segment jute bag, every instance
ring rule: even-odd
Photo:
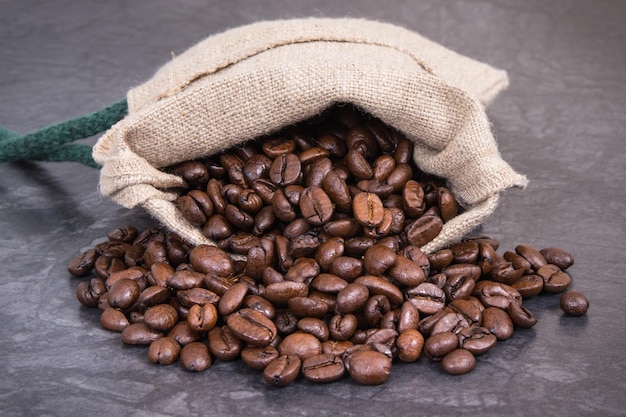
[[[100,138],[93,150],[94,160],[101,165],[100,191],[127,208],[142,206],[163,224],[193,244],[213,244],[200,231],[185,220],[175,205],[176,189],[185,185],[180,177],[163,172],[159,169],[183,161],[212,155],[250,139],[275,132],[284,127],[317,115],[334,103],[352,103],[404,133],[414,144],[414,160],[423,171],[445,178],[456,197],[466,210],[445,224],[439,236],[421,249],[430,253],[459,239],[483,222],[496,208],[500,191],[512,186],[525,187],[527,180],[512,169],[500,156],[484,109],[508,83],[507,73],[453,52],[408,30],[389,24],[359,19],[309,19],[257,22],[209,37],[167,63],[150,80],[128,92],[128,115]]]

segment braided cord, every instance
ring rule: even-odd
[[[99,168],[98,164],[94,161],[91,155],[92,148],[88,145],[72,144],[76,140],[89,137],[99,133],[109,128],[124,117],[127,113],[127,101],[123,99],[97,112],[54,125],[49,126],[27,134],[22,135],[0,126],[0,163],[23,160],[56,161],[75,161],[94,168]]]

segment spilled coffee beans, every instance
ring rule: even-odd
[[[393,361],[418,362],[423,354],[449,374],[466,374],[476,366],[476,358],[512,336],[515,329],[531,328],[537,320],[522,301],[540,293],[562,293],[561,306],[568,315],[586,314],[588,302],[582,294],[568,291],[572,277],[565,271],[575,260],[561,248],[536,249],[524,244],[499,256],[497,240],[477,235],[428,255],[419,249],[438,235],[443,224],[462,210],[441,179],[424,174],[412,162],[410,141],[378,121],[350,107],[342,105],[323,116],[265,138],[260,138],[201,161],[188,161],[166,169],[183,177],[189,186],[176,201],[183,216],[217,244],[192,247],[175,234],[156,227],[141,231],[129,225],[110,231],[106,240],[69,261],[69,274],[82,279],[75,294],[82,305],[100,308],[102,328],[120,333],[124,344],[147,345],[149,362],[166,366],[179,361],[187,371],[205,371],[217,360],[241,359],[245,364],[261,372],[267,384],[284,386],[301,377],[311,382],[328,383],[349,376],[359,384],[382,384],[390,377]],[[246,255],[246,261],[234,260],[227,253]]]

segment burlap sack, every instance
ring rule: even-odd
[[[185,220],[173,203],[177,196],[174,190],[183,185],[182,179],[158,169],[175,163],[213,154],[249,139],[270,133],[318,114],[337,101],[352,103],[406,134],[415,143],[414,160],[422,170],[446,178],[452,191],[467,210],[446,224],[438,237],[422,249],[429,253],[459,239],[484,221],[497,206],[499,192],[510,186],[525,187],[527,179],[517,173],[500,157],[484,108],[508,83],[507,73],[453,52],[408,30],[389,24],[358,19],[311,19],[262,22],[234,29],[209,37],[166,64],[148,82],[128,92],[129,115],[109,130],[94,147],[93,158],[102,165],[100,187],[102,193],[125,207],[143,206],[163,224],[193,244],[211,243],[200,231]]]

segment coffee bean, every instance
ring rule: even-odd
[[[540,254],[543,255],[547,263],[553,264],[557,266],[562,270],[566,270],[567,269],[574,264],[574,257],[563,249],[553,247],[549,247],[540,250]]]
[[[242,341],[235,332],[228,324],[223,326],[217,326],[211,329],[208,333],[208,347],[212,355],[221,360],[226,361],[236,359],[241,353],[243,346]]]
[[[242,361],[251,368],[256,370],[263,371],[269,363],[280,356],[278,349],[272,346],[259,347],[255,346],[246,346],[241,352]]]
[[[212,364],[212,362],[207,345],[201,342],[192,342],[183,346],[179,354],[181,363],[186,370],[197,372],[201,372],[209,368]]]
[[[369,290],[365,285],[358,283],[350,283],[337,294],[337,303],[336,308],[341,313],[352,313],[364,307],[369,297]]]
[[[200,245],[192,249],[189,255],[190,262],[194,269],[204,274],[212,273],[221,276],[227,276],[231,274],[233,266],[232,261],[226,252],[216,247],[207,245]]]
[[[106,308],[102,313],[100,319],[101,324],[104,329],[117,332],[121,332],[130,324],[128,318],[120,310],[112,308]]]
[[[159,304],[146,310],[144,314],[144,323],[156,330],[166,332],[173,328],[179,320],[178,314],[175,308],[168,304]]]
[[[359,384],[368,385],[376,385],[381,384],[387,381],[390,375],[392,362],[388,356],[376,351],[358,351],[349,357],[349,365],[346,365],[350,376]]]
[[[495,307],[487,307],[482,313],[482,319],[481,326],[489,330],[493,334],[495,335],[498,340],[505,340],[510,338],[514,331],[513,323],[510,316],[502,309]]]
[[[100,297],[107,292],[105,284],[103,280],[99,278],[93,278],[89,281],[83,281],[77,286],[76,295],[77,298],[80,303],[88,307],[94,307],[98,305]]]
[[[191,329],[201,332],[205,332],[211,330],[216,325],[218,318],[218,313],[216,307],[212,304],[199,305],[195,304],[189,310],[187,320]]]
[[[529,328],[535,325],[537,321],[533,314],[525,307],[523,305],[514,303],[510,303],[507,309],[507,311],[513,322],[516,325],[523,328]]]
[[[559,293],[565,291],[569,286],[571,282],[571,277],[557,266],[552,264],[547,264],[537,269],[537,274],[543,278],[544,282],[543,290],[550,293]]]
[[[192,329],[189,324],[186,320],[178,322],[168,333],[167,337],[171,338],[176,341],[177,341],[179,345],[184,346],[190,343],[195,342],[201,339],[201,333],[197,331]]]
[[[99,256],[94,249],[89,249],[73,259],[68,263],[68,272],[72,275],[76,277],[83,277],[89,274],[93,269],[95,265],[97,257]]]
[[[566,314],[574,316],[580,316],[586,314],[588,310],[589,306],[589,302],[585,295],[579,292],[575,291],[566,291],[561,295],[560,302],[560,307]]]
[[[236,337],[243,341],[251,344],[255,346],[268,346],[275,338],[277,334],[277,329],[272,321],[260,312],[249,308],[244,308],[230,315],[226,318],[226,322]]]
[[[444,357],[441,362],[442,369],[449,374],[454,375],[462,375],[474,369],[476,362],[476,360],[473,354],[467,350],[463,349],[455,349]]]
[[[354,216],[360,225],[371,227],[378,225],[383,221],[384,209],[381,199],[376,194],[361,192],[354,196],[352,205]]]
[[[473,293],[486,307],[497,307],[506,310],[510,303],[514,303],[521,304],[522,297],[518,291],[508,285],[493,281],[486,280],[477,282]]]
[[[162,332],[151,328],[144,323],[132,323],[125,327],[121,334],[121,339],[124,344],[133,345],[148,345],[158,338],[163,336]]]
[[[341,379],[345,372],[345,368],[343,362],[339,356],[331,354],[320,354],[305,359],[302,363],[302,373],[304,378],[312,382],[326,383],[335,381]]]
[[[532,266],[536,270],[547,264],[547,262],[543,255],[536,249],[528,245],[519,245],[515,247],[515,252],[526,259]]]
[[[268,364],[263,371],[263,375],[265,380],[268,384],[280,387],[286,386],[295,380],[298,376],[300,372],[302,364],[302,360],[296,355],[281,355]]]
[[[406,329],[399,334],[396,342],[398,350],[398,358],[404,362],[414,362],[418,360],[421,355],[424,345],[424,338],[418,330],[414,329]]]
[[[180,345],[173,339],[166,337],[160,337],[151,343],[148,350],[148,358],[151,363],[165,365],[169,365],[173,363],[178,359],[181,349]]]
[[[424,215],[412,222],[405,228],[405,234],[408,241],[413,245],[420,247],[433,240],[439,233],[443,227],[443,222],[441,218],[435,215]]]
[[[494,347],[497,341],[496,336],[491,333],[487,328],[474,325],[462,329],[458,334],[459,342],[459,347],[468,351],[474,355],[479,355],[488,351]]]

